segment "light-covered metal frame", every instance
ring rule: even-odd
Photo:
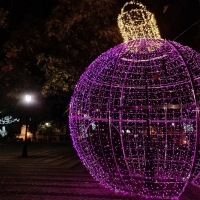
[[[154,14],[147,10],[145,6],[141,3],[137,1],[131,1],[126,3],[124,3],[126,4],[122,7],[121,12],[118,16],[118,26],[119,28],[124,41],[129,41],[134,39],[143,38],[154,38],[159,39],[161,38]]]
[[[181,195],[190,179],[194,164],[197,149],[199,128],[198,123],[199,114],[200,76],[200,55],[189,47],[185,47],[177,43],[160,39],[137,39],[123,43],[109,50],[100,56],[92,63],[81,77],[75,88],[74,93],[71,99],[69,120],[72,140],[79,156],[93,177],[101,183],[111,189],[128,194],[135,195],[139,195],[150,198],[165,198],[176,199]]]

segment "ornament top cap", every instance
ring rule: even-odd
[[[142,3],[135,1],[131,1],[129,2],[128,2],[122,7],[121,12],[118,16],[118,26],[122,35],[124,39],[124,41],[129,41],[134,39],[143,38],[154,38],[159,39],[161,38],[160,33],[158,29],[154,15],[146,9],[146,5],[145,7]]]

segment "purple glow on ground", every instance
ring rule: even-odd
[[[139,195],[151,198],[177,198],[181,195],[185,188],[191,175],[196,154],[197,140],[198,142],[197,131],[198,111],[199,107],[200,91],[200,58],[199,54],[188,47],[185,47],[177,43],[164,40],[148,39],[139,39],[124,43],[119,45],[109,50],[100,56],[92,63],[81,77],[75,88],[70,105],[70,127],[72,139],[79,156],[94,178],[104,185],[116,191],[119,191],[133,195]]]

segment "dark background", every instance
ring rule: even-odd
[[[200,0],[140,0],[147,8],[154,13],[158,23],[162,38],[167,39],[173,40],[177,37],[176,41],[180,42],[181,44],[189,46],[199,51],[200,47],[199,47],[195,40],[196,35],[200,30],[198,21],[200,20]],[[47,19],[50,15],[53,8],[59,4],[59,0],[0,0],[0,7],[2,7],[9,12],[7,21],[8,25],[6,29],[0,30],[0,46],[7,39],[12,31],[17,30],[21,28],[24,22],[31,23],[37,19]],[[122,0],[117,0],[122,7],[125,3],[130,1]],[[163,9],[164,5],[169,5],[167,10],[163,15]],[[182,34],[185,30],[186,32]]]

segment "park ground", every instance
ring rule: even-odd
[[[74,149],[71,142],[62,142],[57,143],[28,143],[28,158],[22,158],[21,155],[23,143],[9,143],[0,145],[0,199],[3,200],[142,200],[142,198],[138,197],[123,196],[118,193],[116,193],[105,188],[93,179],[81,162]],[[180,200],[200,200],[200,189],[192,185],[188,185],[185,191],[180,198]]]

